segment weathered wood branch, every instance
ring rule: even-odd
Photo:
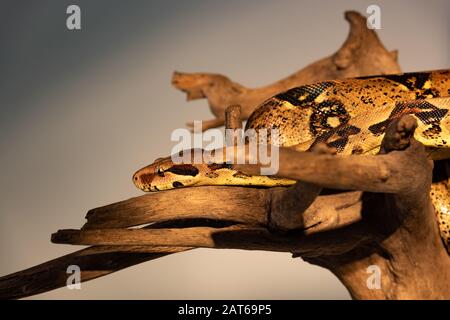
[[[405,188],[402,184],[392,184],[388,193],[364,193],[361,206],[354,206],[351,215],[353,219],[345,224],[340,220],[337,228],[331,228],[326,232],[305,232],[305,228],[287,233],[274,233],[268,224],[259,226],[243,226],[237,225],[221,228],[189,228],[181,230],[123,230],[61,231],[54,236],[54,240],[65,243],[84,244],[132,245],[139,244],[142,240],[145,244],[221,248],[231,248],[269,250],[294,252],[308,261],[326,267],[336,274],[347,287],[354,298],[376,298],[387,299],[410,298],[450,298],[450,260],[439,237],[433,209],[427,191],[430,187],[432,162],[426,159],[425,148],[412,139],[416,120],[407,116],[398,121],[394,122],[387,132],[382,148],[384,155],[370,157],[376,162],[379,157],[386,165],[387,171],[395,173],[394,181],[410,175],[409,170],[414,171],[415,181],[410,181],[409,188]],[[359,179],[366,174],[366,166],[361,171],[357,165],[365,157],[357,156],[345,157],[343,161],[329,161],[320,154],[308,153],[312,158],[303,158],[307,153],[297,152],[289,155],[293,158],[280,158],[280,172],[294,163],[305,165],[309,163],[327,163],[327,170],[336,171],[346,161],[354,161],[356,170],[350,175],[355,181],[345,187],[353,186],[357,189],[378,190],[378,179]],[[381,281],[382,289],[370,288],[367,284],[367,270],[368,266],[375,266],[381,270],[382,277]],[[283,201],[274,206],[271,198],[271,209],[279,208],[288,216],[299,218],[289,213],[290,209],[297,213],[299,208],[286,206]],[[299,185],[290,188],[265,190],[267,192],[293,192]],[[314,202],[302,215],[307,216],[314,206]],[[315,202],[328,197],[335,197],[343,195],[320,196]],[[319,214],[327,211],[329,207],[319,210]],[[331,186],[343,187],[340,183]],[[355,211],[359,211],[361,216],[355,215]],[[296,167],[295,173],[302,170]],[[325,169],[320,168],[316,175]],[[390,184],[383,178],[384,183]],[[392,166],[397,170],[390,170]]]
[[[292,247],[289,239],[274,235],[265,228],[272,206],[277,207],[270,197],[287,192],[287,188],[258,189],[239,187],[199,187],[187,189],[178,189],[172,192],[153,193],[92,210],[87,215],[88,221],[81,232],[72,233],[83,237],[91,232],[106,242],[114,244],[110,246],[95,246],[49,261],[37,266],[0,278],[0,298],[20,298],[48,291],[65,286],[68,277],[67,270],[68,265],[80,265],[82,281],[86,281],[112,273],[133,265],[174,253],[192,249],[185,246],[187,239],[196,239],[191,241],[201,247],[256,249],[271,248],[276,251],[291,251]],[[361,218],[359,210],[361,206],[359,191],[343,194],[321,196],[311,205],[302,217],[302,226],[306,229],[303,234],[309,234],[335,228],[341,225],[347,225]],[[179,219],[187,219],[193,221],[198,218],[246,223],[252,226],[247,229],[240,229],[235,232],[224,228],[221,234],[213,234],[214,228],[204,228],[203,236],[200,240],[197,228],[179,229],[176,237],[166,229],[152,230],[148,233],[153,237],[153,245],[144,245],[145,241],[132,238],[141,245],[119,245],[124,242],[132,243],[133,241],[128,232],[143,232],[144,229],[136,230],[118,229],[125,238],[117,237],[110,228],[121,228],[156,222],[161,226],[163,221]],[[307,251],[313,252],[319,244],[312,240]],[[160,241],[171,245],[162,247],[154,244]],[[60,242],[58,238],[62,233],[58,233],[52,237],[55,242]],[[209,230],[211,237],[205,236],[205,230]],[[216,201],[207,195],[217,195]],[[248,203],[252,203],[252,211],[248,210]],[[172,245],[181,242],[181,247]]]
[[[252,225],[267,225],[271,219],[269,215],[277,208],[282,206],[280,202],[283,194],[291,192],[289,188],[275,188],[265,189],[225,186],[203,186],[183,189],[177,189],[159,193],[152,193],[102,207],[90,210],[86,216],[87,221],[82,229],[103,229],[132,227],[157,222],[184,219],[197,219],[201,218],[214,220],[229,221],[239,224]],[[359,191],[350,193],[320,196],[305,212],[302,219],[311,223],[309,224],[302,224],[301,228],[308,228],[321,221],[321,207],[331,208],[336,212],[354,205],[359,201],[360,195]],[[322,219],[326,220],[330,217],[326,213]],[[252,211],[247,210],[250,202],[252,206]]]
[[[272,250],[293,253],[312,263],[329,269],[343,282],[354,298],[362,299],[437,298],[450,298],[450,259],[439,237],[434,211],[429,198],[432,164],[426,157],[423,147],[411,138],[414,130],[411,120],[404,119],[390,126],[383,143],[381,156],[338,156],[316,151],[309,154],[281,148],[279,175],[300,181],[288,188],[201,187],[181,189],[145,195],[91,210],[86,214],[87,221],[81,230],[61,230],[52,236],[53,242],[90,245],[94,246],[0,278],[0,298],[19,298],[66,286],[68,265],[77,265],[81,267],[82,281],[93,279],[139,263],[197,247]],[[396,60],[396,52],[388,52],[380,42],[375,32],[367,29],[365,19],[357,12],[346,12],[346,18],[350,23],[350,34],[341,49],[332,56],[321,60],[287,78],[267,87],[255,89],[246,88],[221,75],[201,74],[174,74],[173,85],[187,93],[189,99],[207,98],[216,118],[204,123],[203,129],[222,125],[225,119],[224,111],[227,106],[238,104],[242,106],[241,117],[236,106],[228,110],[227,128],[237,128],[259,103],[276,93],[298,85],[328,79],[396,72],[400,70]],[[381,272],[381,289],[371,289],[367,286],[368,266],[377,266]],[[357,191],[326,194],[322,187]],[[259,173],[259,166],[241,166],[248,173]]]
[[[242,128],[241,113],[241,109],[240,105],[232,105],[228,107],[227,107],[225,111],[225,128],[228,129],[238,129]]]
[[[19,272],[8,275],[0,278],[0,299],[16,299],[38,294],[62,287],[66,286],[69,275],[67,271],[68,267],[72,265],[80,266],[81,272],[81,281],[86,282],[143,262],[159,258],[169,254],[185,251],[191,249],[186,247],[181,248],[173,247],[137,246],[95,246],[80,250]]]
[[[279,161],[284,164],[279,168],[277,176],[299,180],[329,188],[347,190],[358,190],[374,192],[396,193],[409,191],[413,188],[423,187],[418,184],[415,176],[404,176],[402,170],[405,165],[401,162],[425,161],[416,157],[411,158],[422,146],[417,143],[413,143],[412,147],[406,151],[401,153],[395,152],[391,154],[374,156],[370,155],[361,155],[356,158],[342,155],[328,155],[326,154],[318,155],[308,152],[300,152],[287,148],[279,148]],[[246,164],[244,165],[236,165],[236,168],[250,174],[259,174],[262,166]],[[246,159],[252,159],[248,154]]]
[[[413,140],[409,142],[404,151],[391,151],[392,147],[406,145],[393,141],[399,137],[411,139],[412,134],[402,135],[397,134],[399,130],[388,130],[383,149],[388,154],[370,157],[372,162],[382,158],[388,173],[396,174],[395,179],[401,180],[413,170],[416,181],[412,181],[409,189],[389,187],[392,193],[368,193],[352,192],[320,196],[299,216],[297,206],[286,205],[285,195],[295,192],[298,185],[288,188],[257,189],[238,187],[203,187],[183,189],[146,195],[91,211],[87,216],[88,221],[82,230],[60,231],[53,236],[53,241],[61,243],[107,245],[126,249],[128,245],[136,248],[175,247],[175,251],[196,247],[252,249],[294,252],[308,261],[328,268],[340,278],[355,298],[449,298],[450,261],[440,239],[432,206],[428,194],[431,181],[431,162],[427,160],[424,148]],[[312,153],[296,152],[280,160],[280,172],[287,172],[293,162],[327,164],[327,172],[339,171],[346,161],[354,162],[351,178],[357,181],[344,184],[337,182],[331,187],[353,186],[359,190],[378,190],[379,180],[376,175],[367,177],[366,170],[378,167],[358,167],[363,156],[350,156],[338,161],[329,161],[327,157],[338,157]],[[0,279],[0,288],[9,288],[17,297],[33,293],[25,288],[39,270],[61,270],[61,264],[77,262],[75,256],[53,262]],[[171,228],[170,223],[165,227],[150,225],[147,229],[125,230],[120,228],[170,220],[195,219],[199,218],[230,223],[222,227],[203,227]],[[278,233],[270,223],[270,216],[278,210],[294,220],[288,222],[300,227],[289,232]],[[370,290],[366,284],[366,267],[376,264],[385,274],[382,281],[383,290]],[[49,279],[41,276],[48,284],[34,285],[34,288],[52,288],[63,285],[64,278]],[[140,252],[136,259],[129,258],[130,265],[156,256],[143,256]],[[412,132],[415,128],[404,121],[397,128]],[[105,274],[127,266],[125,262],[107,270]],[[248,203],[252,203],[252,212],[247,212]],[[306,171],[316,176],[320,171],[312,172],[310,168]],[[313,183],[327,181],[314,179]],[[388,183],[383,172],[384,183]],[[347,178],[334,176],[339,180]],[[108,259],[115,259],[116,253]],[[102,275],[96,272],[92,277]],[[295,169],[289,174],[297,174]],[[410,285],[408,279],[414,279]],[[404,161],[407,154],[409,161]],[[392,165],[397,170],[390,170]]]
[[[362,299],[450,299],[450,258],[440,237],[434,209],[429,196],[432,179],[432,170],[433,164],[426,156],[425,148],[412,138],[417,123],[411,116],[406,116],[390,124],[382,144],[382,152],[393,156],[390,166],[395,161],[400,162],[398,181],[411,181],[410,190],[402,187],[395,193],[367,193],[363,195],[362,219],[358,224],[362,225],[371,240],[363,245],[340,255],[326,255],[310,257],[298,253],[310,262],[328,268],[339,278],[348,289],[353,298]],[[380,286],[370,286],[367,273],[369,267],[379,270]],[[408,179],[408,175],[414,175],[413,181]],[[406,148],[403,152],[393,151]]]
[[[285,231],[302,228],[304,223],[305,211],[312,205],[324,188],[320,185],[301,181],[297,181],[297,183],[291,188],[282,192],[275,192],[272,198],[272,211],[270,215],[269,226],[276,230]],[[312,154],[325,154],[332,155],[335,151],[327,147],[326,145],[318,144],[312,150]],[[320,228],[323,231],[324,225],[322,220]],[[315,231],[319,229],[314,228],[310,231]],[[323,209],[324,212],[327,212]]]
[[[247,119],[256,107],[266,99],[282,91],[305,84],[331,79],[339,79],[367,75],[394,73],[400,72],[400,67],[397,62],[397,52],[386,50],[374,30],[368,29],[366,23],[366,18],[356,11],[347,11],[344,18],[350,23],[350,31],[347,39],[339,50],[334,54],[309,65],[288,77],[270,85],[259,88],[248,88],[231,80],[225,75],[204,73],[187,73],[175,72],[172,79],[173,86],[186,93],[188,100],[207,98],[210,108],[215,118],[203,122],[203,130],[220,126],[224,124],[224,111],[228,106],[238,104],[242,107],[241,119]]]

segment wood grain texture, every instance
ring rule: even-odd
[[[71,265],[79,266],[81,271],[81,281],[84,282],[98,278],[137,264],[159,258],[174,253],[185,251],[191,249],[186,247],[181,248],[173,247],[137,246],[93,246],[46,262],[28,269],[2,277],[0,279],[0,299],[14,299],[21,298],[42,293],[66,286],[68,278],[67,268]]]
[[[241,109],[240,105],[231,105],[225,109],[225,128],[228,129],[238,129],[242,128],[241,113]]]
[[[53,242],[90,245],[94,246],[0,278],[0,298],[20,298],[65,286],[67,278],[66,267],[73,264],[81,266],[83,282],[139,263],[197,247],[266,250],[289,252],[311,263],[327,268],[339,278],[355,299],[450,299],[450,259],[440,238],[435,216],[429,196],[433,163],[427,159],[423,146],[413,139],[414,126],[409,118],[401,118],[402,127],[409,127],[409,135],[398,135],[398,122],[394,122],[388,130],[382,148],[383,155],[371,156],[340,156],[318,151],[308,153],[281,149],[279,175],[300,181],[292,187],[267,189],[261,188],[215,186],[211,187],[196,187],[149,194],[93,209],[88,212],[86,224],[79,230],[61,230],[52,236]],[[216,118],[207,122],[203,129],[223,125],[225,108],[238,103],[242,108],[241,117],[231,116],[227,126],[233,128],[237,126],[235,119],[248,117],[254,107],[266,98],[290,87],[326,79],[334,79],[372,74],[394,73],[399,71],[395,52],[388,52],[380,42],[375,32],[366,28],[365,19],[357,12],[346,12],[346,18],[350,23],[350,33],[348,39],[337,53],[308,66],[290,77],[263,88],[248,89],[220,75],[202,74],[174,74],[173,85],[187,93],[189,99],[207,98]],[[367,285],[368,266],[378,266],[381,272],[381,289],[370,290]],[[258,166],[242,166],[242,170],[252,173],[259,171]]]

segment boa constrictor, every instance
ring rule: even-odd
[[[411,114],[417,119],[418,125],[414,137],[425,146],[430,158],[434,160],[450,159],[450,70],[435,71],[364,77],[351,79],[326,81],[294,88],[268,99],[255,110],[248,120],[246,128],[255,130],[277,128],[279,133],[277,144],[286,147],[291,147],[297,150],[306,151],[319,142],[325,143],[342,154],[378,154],[385,131],[391,121],[405,114]],[[278,186],[292,185],[295,181],[268,176],[250,176],[233,169],[233,165],[225,162],[195,164],[191,163],[176,164],[169,157],[160,159],[136,172],[133,177],[134,184],[143,191],[158,191],[181,187],[199,185],[229,185]],[[449,180],[433,182],[431,196],[436,212],[442,237],[450,253],[450,205]],[[268,143],[271,139],[269,134]]]

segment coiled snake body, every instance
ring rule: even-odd
[[[316,144],[322,142],[335,149],[342,154],[378,154],[385,131],[391,121],[405,114],[411,114],[417,119],[418,125],[414,137],[426,147],[429,157],[434,160],[450,158],[450,70],[365,77],[341,80],[332,80],[294,88],[270,98],[259,106],[248,119],[246,129],[277,129],[280,134],[276,144],[302,151],[306,151]],[[199,185],[238,185],[275,186],[292,185],[295,181],[268,176],[250,176],[233,169],[233,165],[228,163],[174,164],[170,157],[157,160],[152,164],[137,171],[132,179],[136,186],[144,191],[158,191],[181,187]],[[436,212],[442,237],[450,253],[450,205],[449,180],[432,183],[431,196]],[[268,143],[272,142],[269,134]]]

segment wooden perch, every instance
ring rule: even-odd
[[[413,139],[415,124],[412,118],[404,117],[390,126],[383,141],[382,154],[375,156],[338,156],[319,144],[312,152],[301,152],[281,148],[278,175],[299,181],[291,187],[263,188],[212,186],[185,188],[149,194],[90,210],[86,216],[87,222],[80,230],[61,230],[52,235],[52,242],[93,246],[34,267],[0,278],[0,298],[19,298],[66,286],[67,267],[74,264],[80,266],[82,282],[93,279],[148,260],[199,247],[291,252],[309,262],[329,269],[338,277],[355,299],[450,299],[450,259],[440,238],[434,211],[429,196],[433,163],[427,159],[423,146]],[[203,129],[219,126],[227,119],[226,127],[231,129],[240,128],[242,122],[260,102],[276,93],[294,86],[326,79],[399,72],[395,52],[388,52],[379,41],[375,32],[367,29],[365,19],[357,12],[346,12],[346,18],[350,23],[350,35],[338,53],[308,66],[290,77],[264,88],[248,89],[220,75],[202,74],[175,74],[173,81],[175,86],[187,93],[189,99],[208,98],[212,111],[217,118],[207,122]],[[368,286],[368,268],[374,266],[380,270],[381,289]],[[259,166],[241,166],[242,171],[259,174]],[[225,118],[224,111],[226,107],[237,104],[242,108],[230,107]]]
[[[189,236],[201,247],[212,247],[213,240],[204,235],[208,233],[213,234],[214,228],[203,228],[202,243],[197,235],[198,228],[191,228],[186,230],[180,229],[176,237],[169,229],[155,230],[149,229],[149,236],[153,237],[154,243],[161,241],[172,244],[164,247],[143,245],[144,239],[140,245],[129,245],[137,239],[128,238],[130,233],[121,234],[126,238],[117,237],[114,230],[121,232],[144,231],[138,230],[117,229],[165,220],[207,218],[212,220],[235,221],[252,226],[247,230],[238,229],[238,233],[222,234],[225,238],[222,245],[220,243],[215,247],[238,247],[250,249],[261,249],[270,242],[272,237],[278,241],[284,239],[272,234],[262,227],[257,227],[266,225],[271,210],[272,196],[286,190],[285,188],[267,189],[258,189],[239,187],[196,187],[145,195],[92,210],[87,215],[88,220],[81,232],[61,231],[52,236],[53,242],[62,242],[61,239],[66,238],[65,243],[70,243],[77,237],[87,245],[85,236],[98,235],[109,235],[100,241],[115,243],[110,246],[94,246],[47,262],[29,269],[0,278],[0,299],[19,298],[37,294],[65,286],[68,277],[67,268],[70,264],[80,266],[83,281],[91,280],[142,262],[155,259],[165,255],[192,249],[185,246],[184,237]],[[361,205],[359,191],[346,194],[320,196],[308,209],[303,217],[303,226],[308,233],[320,232],[322,225],[330,228],[337,227],[339,223],[347,224],[360,219],[359,209]],[[292,247],[289,243],[290,239],[285,239],[279,244],[269,244],[277,251],[291,251]],[[172,246],[174,242],[183,243],[182,247]],[[248,203],[252,203],[252,211],[248,210]],[[119,245],[120,242],[128,242],[127,246]],[[241,237],[239,232],[247,237]],[[204,206],[208,206],[206,213]],[[228,199],[225,203],[222,199]]]
[[[225,128],[228,129],[238,129],[242,128],[241,113],[241,106],[239,105],[232,105],[228,107],[227,107],[225,111]]]
[[[412,138],[417,124],[412,116],[405,116],[390,125],[387,131],[381,147],[383,155],[350,157],[326,156],[298,152],[288,149],[281,150],[279,176],[302,180],[336,189],[357,189],[376,193],[364,193],[362,199],[361,220],[347,227],[322,234],[315,234],[315,244],[320,243],[319,239],[327,239],[331,247],[338,247],[344,250],[338,254],[336,252],[324,253],[322,247],[317,247],[312,256],[310,252],[303,252],[300,244],[298,255],[311,263],[323,266],[335,273],[348,289],[354,298],[363,299],[450,299],[450,259],[440,238],[434,210],[429,197],[432,175],[433,162],[427,159],[424,147]],[[381,289],[370,289],[367,284],[367,269],[370,265],[379,268],[381,275]],[[247,173],[259,173],[258,166],[240,166]]]
[[[210,108],[215,118],[203,122],[201,129],[205,130],[223,125],[225,110],[228,106],[237,104],[241,106],[241,120],[247,119],[256,107],[271,96],[291,88],[310,83],[327,80],[379,74],[400,73],[400,67],[397,61],[397,51],[388,52],[379,39],[375,31],[367,28],[366,18],[356,11],[347,11],[344,18],[350,23],[350,31],[347,39],[339,50],[334,54],[309,65],[288,77],[270,85],[259,88],[248,88],[231,80],[225,75],[204,73],[187,73],[175,72],[172,79],[173,86],[186,93],[188,100],[207,98]],[[192,122],[187,125],[192,126]]]
[[[0,278],[0,299],[17,299],[45,292],[65,286],[69,275],[67,271],[68,266],[73,265],[79,266],[81,270],[81,281],[84,282],[95,279],[137,264],[162,257],[166,255],[188,250],[191,248],[137,246],[94,246],[55,259],[25,270],[5,276]]]
[[[80,230],[61,230],[52,236],[53,242],[101,246],[88,249],[107,248],[109,255],[106,260],[110,263],[124,251],[129,255],[122,264],[116,262],[101,272],[89,273],[91,265],[106,265],[104,256],[91,255],[83,271],[83,279],[90,279],[167,253],[166,248],[172,248],[176,252],[195,247],[230,248],[292,252],[310,262],[326,267],[337,275],[355,298],[449,298],[450,260],[440,239],[432,206],[427,191],[430,187],[432,163],[427,160],[423,146],[412,139],[414,120],[405,116],[400,124],[394,123],[398,130],[389,130],[383,144],[384,155],[370,157],[371,161],[386,169],[376,171],[367,179],[366,170],[378,167],[366,167],[367,157],[350,156],[331,162],[329,158],[339,156],[281,150],[280,172],[284,175],[298,174],[299,169],[313,162],[320,171],[330,172],[329,180],[316,172],[309,179],[313,184],[329,183],[331,188],[352,187],[358,190],[372,190],[385,193],[349,192],[319,196],[299,216],[299,207],[286,205],[286,196],[300,192],[298,185],[288,188],[259,189],[239,187],[197,187],[150,194],[90,211],[84,228]],[[64,266],[79,263],[79,252],[0,279],[0,291],[2,297],[18,297],[36,293],[37,288],[41,290],[65,285]],[[382,289],[368,289],[366,269],[372,265],[379,267],[382,275]],[[294,230],[281,232],[274,231],[273,217],[283,215],[293,219]],[[210,219],[220,223],[215,226],[180,226],[176,221]],[[352,162],[355,169],[343,182],[331,172],[341,172],[341,167],[348,168]],[[394,146],[406,146],[393,140],[400,136],[411,140],[403,151],[390,149]],[[121,229],[165,220],[169,223],[164,227],[151,224],[144,229]],[[59,270],[60,277],[49,277],[48,270]],[[408,131],[406,135],[397,135],[399,129]],[[400,180],[397,184],[388,182],[390,178]],[[380,181],[387,183],[387,190],[383,190]],[[300,176],[307,178],[309,168]],[[252,211],[247,211],[248,203],[252,203]],[[415,180],[408,179],[412,170]],[[403,187],[405,178],[410,189]]]
[[[416,152],[421,149],[421,145],[414,144],[407,152],[375,156],[369,155],[362,155],[356,160],[347,156],[339,155],[318,155],[307,152],[300,153],[294,150],[287,148],[279,148],[280,162],[285,164],[279,168],[277,176],[316,184],[328,188],[347,190],[360,190],[373,192],[398,193],[411,191],[412,188],[422,188],[422,184],[417,185],[417,176],[405,176],[401,169],[405,165],[400,162],[407,162],[424,161],[423,159],[409,158]],[[259,174],[261,166],[252,165],[236,165],[236,168],[250,174]],[[393,160],[401,160],[396,162]]]

